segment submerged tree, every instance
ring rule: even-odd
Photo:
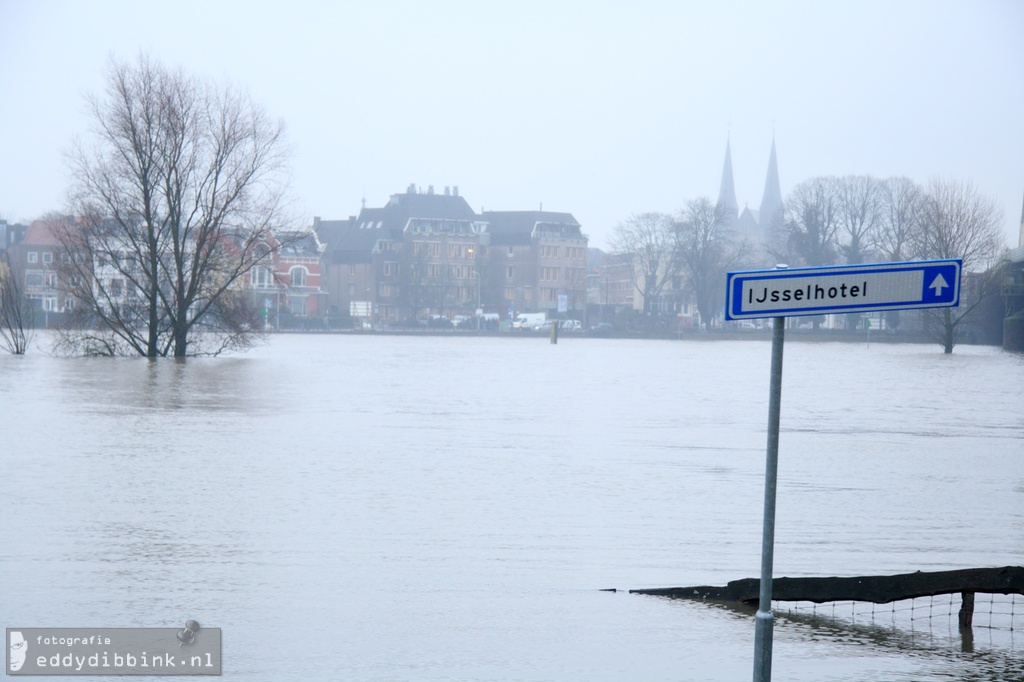
[[[929,184],[920,203],[919,223],[915,241],[917,256],[928,259],[962,259],[963,274],[976,273],[982,278],[974,301],[957,309],[945,308],[927,311],[935,337],[947,354],[952,352],[960,325],[988,292],[995,280],[988,268],[994,263],[1004,245],[1001,230],[1001,212],[996,202],[991,198],[981,195],[971,183],[954,180],[934,179]]]
[[[75,351],[176,357],[217,352],[246,344],[260,328],[257,307],[243,289],[243,278],[264,254],[255,248],[261,244],[279,245],[271,236],[282,225],[286,154],[282,125],[244,94],[170,70],[142,56],[135,65],[111,62],[104,96],[89,98],[90,112],[94,125],[94,145],[79,144],[70,156],[73,181],[71,201],[76,220],[64,220],[58,230],[69,292],[78,302],[79,326],[64,332],[64,343]]]
[[[24,288],[24,270],[10,261],[9,252],[5,251],[0,256],[0,348],[11,354],[22,355],[26,353],[34,331],[33,324],[33,310]]]

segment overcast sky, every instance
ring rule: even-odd
[[[25,222],[62,207],[67,179],[63,153],[75,136],[87,132],[83,94],[101,91],[109,56],[132,60],[142,51],[170,66],[242,86],[285,123],[294,149],[294,197],[307,225],[313,216],[336,220],[357,213],[364,195],[368,206],[379,206],[409,185],[456,186],[475,209],[571,211],[597,246],[606,246],[612,228],[632,213],[678,210],[687,199],[718,194],[726,140],[731,138],[738,204],[759,207],[773,133],[784,196],[800,181],[825,174],[905,175],[922,182],[934,176],[971,180],[1003,208],[1008,244],[1016,247],[1024,194],[1024,3],[1018,0],[928,1],[742,2],[451,1],[411,2],[107,1],[0,0],[0,218]]]

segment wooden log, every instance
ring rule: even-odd
[[[894,575],[846,577],[773,578],[772,600],[785,601],[808,601],[818,603],[837,601],[861,601],[879,604],[925,596],[960,593],[1024,594],[1024,567],[1009,566],[998,568],[979,568],[932,572],[920,572]],[[631,593],[679,598],[752,603],[759,600],[759,579],[748,578],[729,582],[726,586],[700,586],[630,590]]]

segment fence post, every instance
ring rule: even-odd
[[[962,604],[959,613],[958,621],[960,630],[971,629],[973,624],[973,618],[975,598],[975,593],[966,591],[962,593]]]

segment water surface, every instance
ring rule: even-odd
[[[718,583],[759,574],[770,343],[766,341],[683,342],[564,338],[554,347],[542,339],[281,335],[236,358],[171,361],[0,357],[0,420],[3,440],[0,488],[0,619],[5,626],[176,627],[189,618],[223,630],[225,680],[749,680],[754,621],[738,610],[598,590]],[[1020,564],[1024,543],[1024,358],[989,348],[960,346],[948,357],[937,346],[788,343],[785,357],[775,560],[775,575],[851,575]],[[948,603],[930,606],[933,622],[901,625],[777,617],[773,674],[785,680],[995,680],[1024,675],[1020,646],[1008,628],[976,629],[974,653],[964,653]]]

